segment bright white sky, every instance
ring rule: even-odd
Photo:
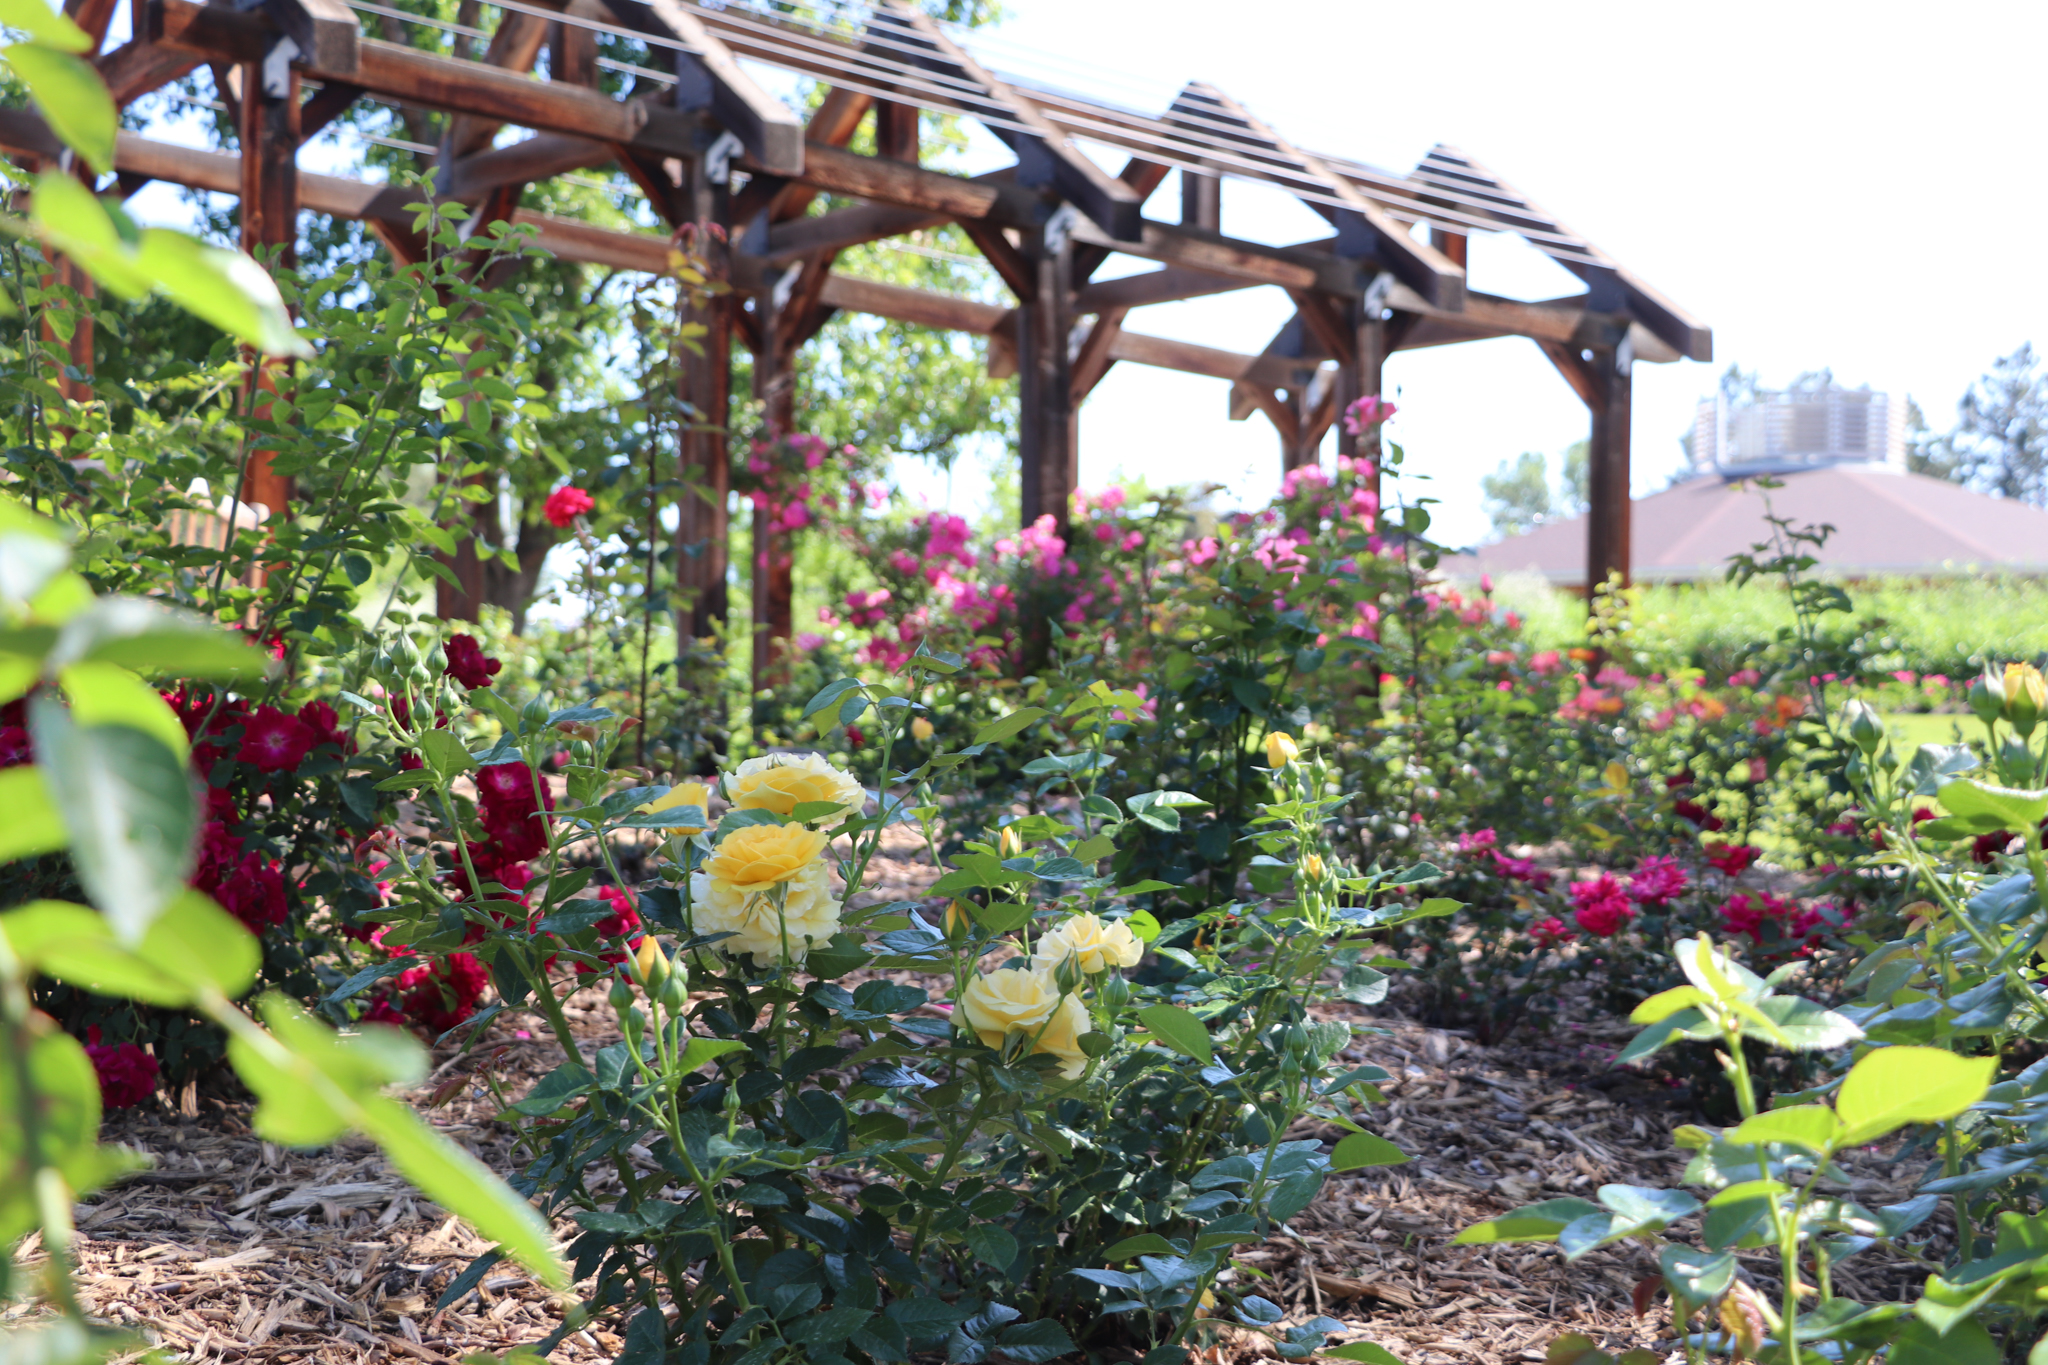
[[[2040,54],[2048,48],[2048,6],[1970,2],[1935,6],[1585,0],[1569,9],[1487,0],[1441,5],[1295,0],[1250,6],[1207,0],[1008,0],[1012,16],[981,49],[995,65],[1143,108],[1162,109],[1185,78],[1214,82],[1299,145],[1406,171],[1439,139],[1461,147],[1714,329],[1717,361],[1636,367],[1633,443],[1637,493],[1658,488],[1682,458],[1676,441],[1728,362],[1760,370],[1767,385],[1825,365],[1844,383],[1912,394],[1937,428],[1949,425],[1962,390],[1998,356],[2042,335],[2048,258],[2037,246],[2048,187],[2040,173]],[[1387,369],[1403,410],[1390,429],[1443,500],[1438,532],[1455,543],[1486,534],[1478,478],[1525,449],[1556,453],[1586,432],[1585,408],[1531,342],[1503,340],[1398,355]],[[1260,500],[1278,480],[1278,440],[1263,417],[1231,424],[1223,382],[1119,364],[1083,408],[1080,445],[1084,486],[1121,473],[1169,483],[1213,478]],[[1288,314],[1284,294],[1264,290],[1134,312],[1130,327],[1256,353]],[[1518,243],[1491,251],[1474,242],[1473,288],[1529,298],[1573,292],[1574,280]],[[1225,231],[1279,241],[1320,224],[1297,205],[1259,202],[1240,184],[1225,182]],[[1011,45],[1062,56],[1034,69]],[[1171,217],[1178,186],[1167,183],[1153,213]]]
[[[975,43],[991,66],[1144,109],[1162,110],[1187,78],[1218,84],[1297,144],[1405,171],[1439,139],[1458,145],[1715,329],[1716,362],[1637,366],[1633,437],[1637,492],[1654,491],[1675,468],[1695,404],[1730,361],[1759,370],[1768,385],[1825,365],[1843,382],[1910,394],[1944,428],[1963,389],[1998,356],[2037,336],[2048,297],[2048,253],[2036,249],[2048,186],[2040,173],[2039,54],[2048,48],[2048,5],[1980,2],[1933,6],[1583,0],[1569,11],[1491,0],[1447,6],[1307,0],[1249,6],[1207,0],[1009,0],[1011,18]],[[1486,535],[1478,478],[1525,449],[1555,454],[1586,433],[1585,409],[1531,342],[1506,339],[1397,355],[1387,373],[1403,410],[1390,429],[1442,502],[1438,535],[1456,544]],[[1263,501],[1278,481],[1278,440],[1263,417],[1229,423],[1223,382],[1119,364],[1084,407],[1081,428],[1083,486],[1126,475],[1160,483],[1223,482],[1240,501]],[[1260,351],[1291,310],[1270,288],[1137,311],[1131,328],[1243,351]],[[1575,280],[1511,238],[1474,239],[1472,287],[1530,299],[1574,292]],[[1224,230],[1274,242],[1326,231],[1320,219],[1278,193],[1226,181]],[[955,510],[973,512],[987,480],[963,469],[950,485]],[[1177,180],[1153,201],[1156,216],[1177,215]],[[934,503],[948,500],[945,481],[915,480]],[[1102,275],[1150,267],[1118,257]],[[976,160],[1007,161],[990,139]]]

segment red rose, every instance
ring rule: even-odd
[[[1634,911],[1618,882],[1611,874],[1602,873],[1593,881],[1574,883],[1569,890],[1576,907],[1574,917],[1581,927],[1598,936],[1607,937],[1619,931],[1633,917]]]
[[[613,913],[595,924],[594,928],[600,937],[610,939],[625,937],[641,927],[642,922],[628,894],[618,886],[606,885],[598,889],[598,896],[613,907]],[[627,946],[629,951],[606,951],[599,954],[603,962],[616,964],[625,961],[630,951],[636,951],[643,937],[635,935]],[[598,969],[586,963],[577,963],[578,974],[586,974]]]
[[[1694,824],[1702,830],[1708,832],[1718,831],[1724,827],[1723,821],[1709,812],[1703,805],[1688,799],[1680,799],[1674,802],[1674,813]]]
[[[1761,850],[1754,846],[1738,844],[1720,843],[1706,846],[1705,855],[1708,862],[1730,876],[1737,876],[1747,869],[1760,855]]]
[[[349,748],[347,737],[339,726],[338,715],[333,706],[323,701],[308,701],[300,710],[297,717],[313,733],[315,746],[331,744],[345,751]]]
[[[315,731],[297,717],[266,704],[244,722],[244,735],[238,758],[269,773],[297,768],[317,741]]]
[[[572,486],[565,486],[550,493],[544,505],[544,516],[548,522],[558,528],[568,528],[578,517],[594,508],[594,501],[588,493]]]
[[[99,1042],[100,1030],[95,1025],[89,1030],[86,1050],[98,1076],[104,1108],[113,1109],[132,1107],[150,1098],[156,1090],[159,1071],[157,1059],[135,1043],[106,1045]]]
[[[443,672],[466,688],[491,687],[493,678],[502,668],[502,661],[486,657],[479,642],[469,634],[455,634],[446,641],[444,647],[448,662]]]
[[[0,769],[25,765],[33,762],[33,750],[28,731],[23,726],[11,725],[0,729]]]

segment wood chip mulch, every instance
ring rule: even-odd
[[[1320,1311],[1412,1365],[1542,1361],[1547,1343],[1568,1330],[1584,1333],[1614,1352],[1642,1346],[1679,1361],[1669,1306],[1659,1293],[1641,1318],[1632,1309],[1639,1282],[1656,1273],[1652,1254],[1636,1244],[1598,1251],[1569,1266],[1551,1246],[1451,1247],[1459,1229],[1537,1199],[1592,1194],[1602,1184],[1676,1185],[1684,1162],[1668,1136],[1678,1124],[1702,1121],[1683,1088],[1607,1065],[1633,1028],[1620,1022],[1570,1022],[1571,1010],[1494,1048],[1400,1017],[1398,996],[1372,1011],[1341,1004],[1326,1012],[1366,1028],[1345,1057],[1392,1073],[1370,1126],[1411,1154],[1408,1163],[1337,1176],[1285,1234],[1239,1251],[1234,1281],[1284,1305],[1293,1321]],[[485,1245],[406,1185],[367,1141],[351,1139],[314,1153],[277,1148],[249,1132],[247,1106],[187,1098],[187,1114],[167,1105],[109,1115],[103,1139],[149,1152],[157,1165],[78,1207],[80,1293],[89,1312],[136,1328],[179,1358],[194,1361],[445,1362],[538,1341],[559,1325],[561,1302],[507,1262],[446,1311],[433,1304]],[[409,1096],[439,1129],[503,1172],[516,1164],[484,1072],[515,1098],[559,1060],[539,1021],[507,1012],[467,1056],[441,1054],[436,1072]],[[1857,1199],[1872,1206],[1905,1197],[1918,1171],[1860,1152],[1845,1158]],[[619,1037],[601,993],[586,989],[569,1002],[568,1014],[587,1051]],[[565,1365],[609,1359],[621,1348],[616,1335],[598,1329],[569,1335],[551,1355]],[[905,849],[876,869],[886,897],[913,896],[930,875]],[[1262,1337],[1225,1328],[1209,1360],[1242,1362],[1276,1354]],[[1861,1280],[1854,1260],[1836,1274],[1843,1291],[1869,1299],[1897,1296],[1905,1284]],[[1777,1292],[1772,1256],[1745,1252],[1744,1270],[1767,1294]],[[1288,1136],[1335,1141],[1337,1129],[1307,1120]],[[29,1310],[0,1309],[0,1323]]]

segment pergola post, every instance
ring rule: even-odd
[[[679,502],[675,545],[678,594],[678,649],[685,652],[692,642],[721,635],[728,621],[730,376],[734,295],[723,293],[707,296],[698,308],[682,302],[686,321],[699,321],[706,329],[698,352],[685,348],[681,357],[678,395],[684,407],[680,455],[686,489]],[[696,225],[695,246],[713,280],[726,277],[728,266],[727,242],[709,229],[725,222],[729,211],[726,186],[712,182],[698,157],[691,164],[691,214]]]
[[[753,515],[752,610],[752,687],[757,692],[788,680],[790,642],[793,634],[793,591],[791,550],[787,537],[773,530],[777,511],[764,503],[756,505]],[[794,356],[797,344],[794,310],[776,300],[777,289],[772,286],[757,296],[760,343],[753,360],[753,394],[762,404],[768,441],[779,442],[794,432],[795,396]]]
[[[296,156],[300,140],[300,76],[297,67],[268,59],[240,64],[239,120],[241,248],[269,264],[294,267],[299,191]],[[292,480],[272,470],[273,450],[258,447],[250,454],[241,500],[266,505],[274,515],[286,514],[292,495]],[[282,364],[260,360],[253,381],[261,391],[275,393]],[[257,405],[257,417],[267,416],[268,404]]]
[[[1380,436],[1378,426],[1368,427],[1363,434],[1353,434],[1342,418],[1360,398],[1383,395],[1384,367],[1389,348],[1389,332],[1382,309],[1374,298],[1355,300],[1350,320],[1354,330],[1354,363],[1340,368],[1338,398],[1338,454],[1372,463],[1371,488],[1376,499],[1380,494]]]
[[[1589,608],[1600,586],[1617,573],[1623,587],[1629,583],[1631,564],[1631,454],[1632,354],[1626,337],[1616,347],[1596,349],[1587,365],[1592,383],[1588,471],[1587,587]]]
[[[1067,532],[1072,496],[1078,481],[1078,456],[1068,343],[1073,321],[1072,302],[1073,245],[1068,234],[1054,229],[1037,232],[1030,245],[1036,296],[1020,303],[1017,313],[1020,395],[1020,439],[1021,521],[1027,527],[1043,515],[1051,515],[1063,536]]]

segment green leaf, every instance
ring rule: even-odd
[[[677,1074],[687,1075],[723,1055],[744,1049],[744,1044],[736,1040],[692,1037],[676,1063]]]
[[[365,1097],[356,1126],[379,1143],[399,1171],[436,1203],[461,1217],[485,1237],[490,1238],[552,1288],[566,1288],[570,1277],[556,1250],[547,1224],[537,1211],[467,1151],[433,1130],[408,1106],[382,1096]]]
[[[62,818],[39,769],[28,764],[0,770],[0,811],[6,812],[6,819],[0,822],[0,863],[54,851],[65,847],[66,834]]]
[[[0,1020],[0,1054],[9,1064],[0,1067],[0,1112],[11,1117],[0,1125],[0,1246],[9,1246],[41,1222],[34,1169],[55,1166],[74,1196],[96,1188],[116,1175],[144,1164],[143,1159],[118,1149],[101,1147],[95,1142],[101,1119],[101,1092],[95,1070],[82,1044],[52,1026]],[[28,1129],[15,1117],[32,1108],[36,1115],[35,1148],[28,1147]],[[27,1070],[29,1095],[20,1092],[21,1070]]]
[[[1178,1254],[1172,1244],[1161,1235],[1147,1232],[1123,1239],[1103,1251],[1103,1259],[1109,1261],[1126,1261],[1142,1255],[1173,1255]]]
[[[1990,822],[1987,827],[2020,830],[2037,826],[2048,813],[2048,790],[2022,790],[2009,788],[1975,779],[1965,778],[1945,784],[1938,790],[1938,799],[1950,814],[1965,821]]]
[[[978,745],[1000,742],[1016,735],[1033,723],[1051,713],[1045,708],[1028,705],[983,726],[977,731],[973,742]]]
[[[1366,1167],[1402,1164],[1410,1158],[1400,1148],[1383,1138],[1370,1133],[1360,1132],[1350,1134],[1338,1142],[1331,1158],[1331,1169],[1345,1171]]]
[[[1151,912],[1141,909],[1132,911],[1125,919],[1124,923],[1133,935],[1142,943],[1151,943],[1158,938],[1164,927]]]
[[[1982,1098],[1999,1066],[1997,1057],[1964,1058],[1940,1048],[1893,1046],[1872,1050],[1851,1068],[1836,1097],[1836,1108],[1844,1129],[1837,1140],[1840,1147],[1862,1145],[1908,1124],[1940,1122],[1960,1114]]]
[[[1317,1353],[1324,1358],[1361,1362],[1367,1365],[1403,1365],[1400,1359],[1382,1347],[1369,1342],[1359,1342],[1321,1348]]]
[[[1579,1198],[1560,1198],[1522,1207],[1496,1218],[1465,1228],[1452,1239],[1455,1245],[1554,1241],[1563,1228],[1584,1217],[1602,1213],[1599,1206]]]
[[[47,665],[53,671],[81,662],[113,664],[148,675],[230,681],[262,679],[268,673],[270,661],[262,651],[196,615],[139,597],[103,597],[65,623]]]
[[[1731,1252],[1712,1253],[1687,1246],[1667,1245],[1660,1252],[1660,1264],[1668,1287],[1674,1296],[1696,1305],[1712,1302],[1728,1289],[1734,1277],[1737,1262]]]
[[[104,205],[77,178],[54,168],[38,177],[31,205],[30,230],[88,271],[98,283],[122,298],[139,298],[150,290],[153,281],[141,270]]]
[[[812,697],[806,705],[802,715],[807,718],[837,702],[844,694],[859,687],[860,681],[854,678],[842,678],[828,684]]]
[[[1919,1319],[1908,1319],[1894,1338],[1885,1359],[1887,1365],[2000,1365],[2006,1356],[1983,1326],[1974,1321],[1962,1322],[1945,1336]]]
[[[88,53],[94,45],[89,35],[68,17],[39,0],[0,0],[0,24],[26,34],[37,43],[69,53]]]
[[[59,676],[60,684],[72,705],[72,716],[79,726],[122,725],[155,737],[174,753],[182,765],[189,757],[189,742],[181,720],[159,692],[130,671],[115,664],[100,662],[82,662],[65,667]]]
[[[1688,985],[1665,990],[1641,1002],[1629,1015],[1630,1022],[1646,1025],[1656,1024],[1683,1010],[1707,1003],[1710,998],[1696,987]]]
[[[444,781],[452,781],[455,777],[476,767],[476,763],[460,740],[450,731],[430,728],[419,735],[419,750],[428,768]]]
[[[1823,1105],[1809,1104],[1768,1111],[1748,1119],[1724,1136],[1727,1142],[1738,1145],[1776,1143],[1794,1146],[1810,1152],[1821,1153],[1830,1150],[1840,1129],[1835,1113]]]
[[[978,1259],[999,1271],[1007,1271],[1017,1258],[1019,1247],[1016,1237],[1005,1229],[994,1224],[983,1223],[970,1226],[964,1235],[967,1243]]]
[[[209,246],[179,232],[145,228],[136,262],[151,283],[188,311],[268,355],[307,357],[313,354],[311,346],[298,333],[273,280],[248,254]]]
[[[53,131],[99,175],[113,171],[118,114],[109,92],[92,64],[80,56],[35,44],[16,44],[4,50],[7,62],[30,89],[30,93]]]
[[[1213,1049],[1206,1027],[1190,1011],[1168,1004],[1157,1004],[1138,1010],[1138,1018],[1157,1040],[1205,1065],[1213,1062]]]
[[[152,920],[184,892],[199,824],[198,809],[185,768],[172,751],[152,735],[122,726],[79,727],[56,699],[38,694],[30,708],[37,763],[62,814],[70,836],[72,858],[80,882],[124,943],[139,943]]]

